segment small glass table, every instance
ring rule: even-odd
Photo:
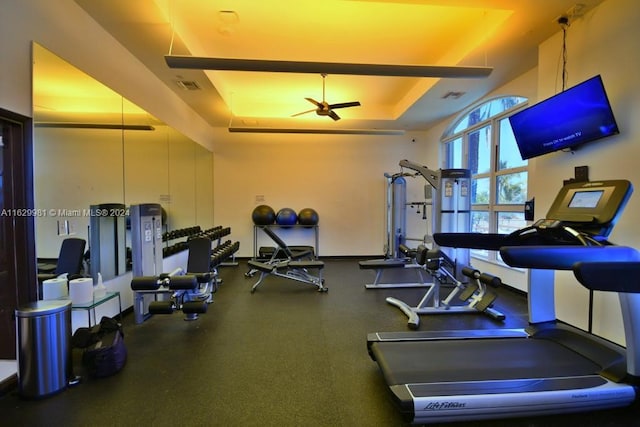
[[[117,297],[119,306],[118,318],[121,323],[122,321],[122,308],[121,303],[120,292],[116,291],[112,292],[106,292],[105,296],[100,298],[96,298],[92,301],[80,304],[72,304],[71,310],[83,310],[87,311],[88,317],[88,326],[91,327],[92,326],[91,317],[92,312],[93,314],[93,318],[95,323],[97,323],[96,314],[96,307],[97,307]]]

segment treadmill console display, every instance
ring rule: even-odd
[[[571,199],[569,203],[569,208],[595,208],[602,197],[603,193],[602,189],[597,191],[576,191]]]
[[[587,233],[594,236],[607,237],[611,231],[633,191],[633,185],[627,180],[609,180],[605,181],[569,183],[560,190],[547,214],[546,218],[560,221],[578,231]]]

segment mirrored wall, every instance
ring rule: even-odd
[[[38,258],[57,258],[63,238],[80,237],[89,241],[90,206],[108,203],[124,204],[159,203],[166,210],[166,231],[199,225],[204,229],[213,227],[213,156],[211,152],[150,115],[127,100],[38,44],[34,44],[33,86],[34,90],[34,173],[36,232],[36,249]]]

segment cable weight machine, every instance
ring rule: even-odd
[[[401,172],[392,175],[385,173],[387,180],[386,211],[386,241],[384,247],[385,257],[389,259],[398,259],[404,257],[401,249],[407,245],[407,241],[418,241],[424,244],[432,244],[432,234],[439,232],[447,232],[464,233],[470,231],[471,217],[470,190],[471,174],[468,169],[441,169],[434,171],[425,166],[406,160],[401,160],[398,165],[402,168]],[[407,237],[407,211],[408,207],[422,208],[422,219],[427,221],[426,232],[423,238]],[[441,248],[442,252],[454,262],[454,276],[459,280],[464,280],[462,268],[469,265],[469,249]],[[407,201],[407,181],[404,177],[423,177],[426,181],[424,188],[424,201]],[[429,222],[427,212],[429,206],[431,210],[431,221]],[[405,169],[413,171],[405,173]]]
[[[432,233],[469,234],[471,226],[470,193],[471,173],[466,169],[443,169],[436,171],[407,160],[403,160],[399,163],[402,169],[400,173],[393,175],[384,174],[388,178],[387,195],[387,229],[386,256],[384,260],[359,261],[360,268],[376,270],[375,283],[364,285],[368,288],[383,288],[427,287],[426,292],[416,305],[411,305],[400,299],[393,297],[386,297],[387,303],[400,309],[408,318],[408,326],[413,329],[419,328],[420,314],[482,313],[496,320],[504,320],[506,316],[491,307],[498,295],[487,288],[501,286],[501,279],[469,267],[470,249],[464,245],[449,245],[440,248],[435,244],[432,235],[427,234],[421,239],[407,238],[407,208],[413,206],[423,207],[422,216],[426,222],[426,208],[431,207],[431,221],[427,223],[427,232],[430,224]],[[426,180],[424,202],[407,202],[405,177],[420,177]],[[411,269],[417,272],[420,281],[416,283],[385,283],[381,279],[384,272],[395,269]],[[421,242],[414,250],[405,244],[409,240],[416,240]],[[450,287],[446,296],[441,294],[442,284]],[[428,283],[422,272],[428,273],[432,281]],[[426,247],[426,243],[431,243],[431,248]],[[410,174],[405,169],[415,171]]]

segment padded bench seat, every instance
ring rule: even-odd
[[[325,265],[323,261],[305,261],[307,260],[299,261],[286,261],[276,264],[269,264],[257,261],[249,260],[248,265],[257,270],[266,273],[270,273],[279,268],[289,267],[290,268],[319,269],[323,269]]]
[[[359,265],[360,269],[375,270],[376,276],[373,283],[365,284],[366,289],[389,288],[424,287],[428,287],[432,285],[423,274],[423,271],[420,265],[408,259],[383,259],[359,261]],[[418,282],[396,282],[386,283],[382,281],[384,273],[394,269],[411,269],[415,271],[417,276]]]
[[[278,248],[267,246],[261,246],[258,251],[258,258],[268,260],[273,258],[276,259],[285,259],[289,256],[280,248]],[[313,246],[297,246],[288,246],[289,249],[294,255],[299,254],[303,254],[312,258],[315,257],[315,252]]]
[[[266,273],[270,273],[274,271],[276,269],[276,265],[271,264],[267,264],[262,262],[252,260],[248,260],[248,265],[256,270]]]
[[[133,278],[131,282],[131,289],[134,291],[158,291],[162,286],[170,290],[193,290],[197,288],[198,284],[198,276],[191,274],[190,275],[167,277],[163,279],[159,280],[159,276],[141,276]]]
[[[290,261],[287,265],[291,268],[295,268],[316,269],[323,269],[325,265],[323,261]]]
[[[392,259],[386,259],[382,260],[367,260],[359,262],[360,269],[376,269],[374,270],[383,269],[399,268],[403,268],[408,264],[404,260]]]

